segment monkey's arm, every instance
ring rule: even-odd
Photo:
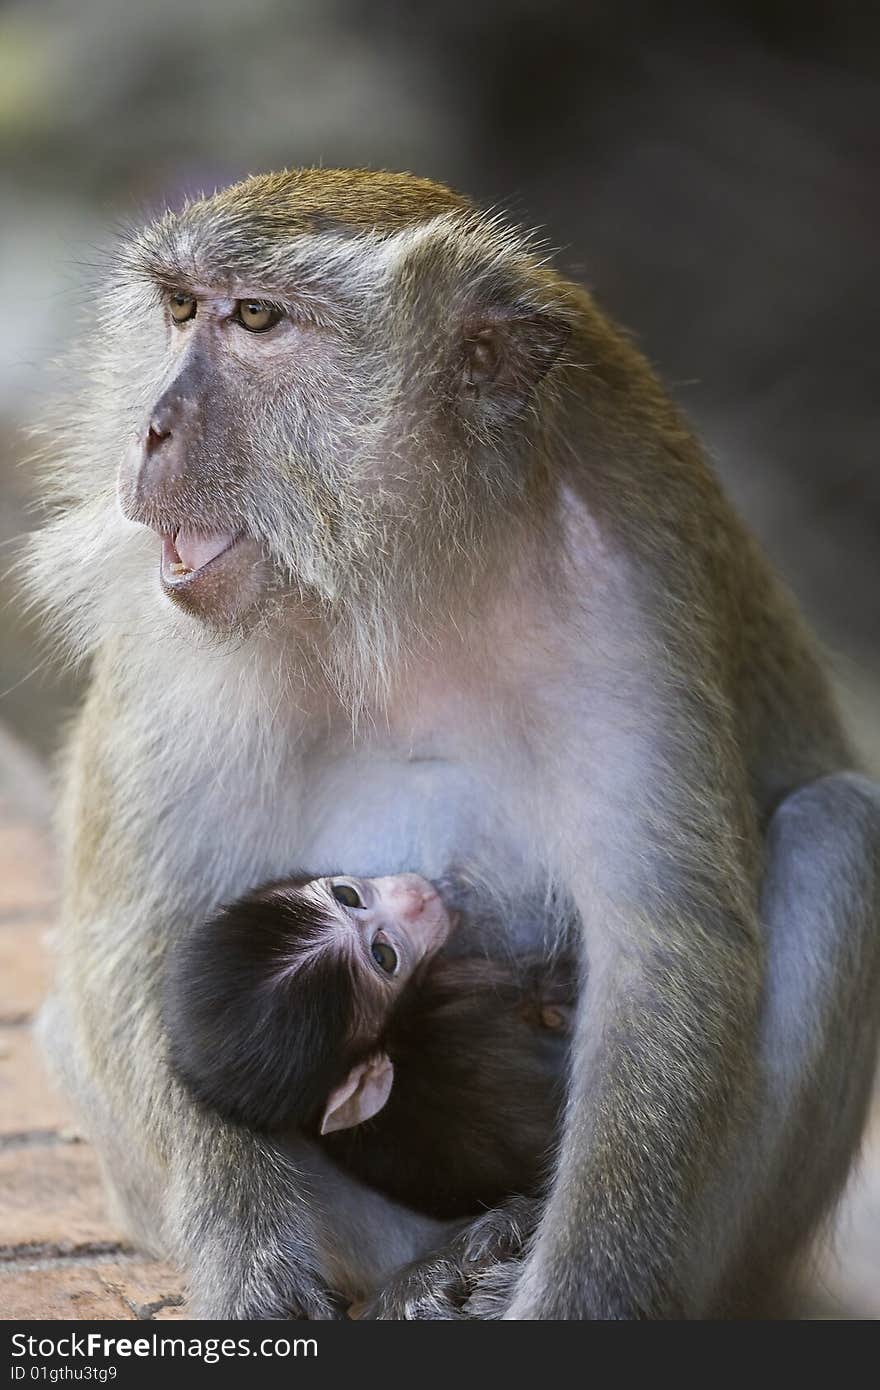
[[[716,1011],[737,1005],[720,982],[692,980],[697,1016],[689,1019],[677,1009],[679,980],[688,978],[688,961],[656,944],[648,961],[622,983],[625,1026],[617,1049],[592,1043],[592,1066],[575,1081],[560,1171],[542,1227],[506,1317],[714,1316],[752,1310],[775,1296],[845,1178],[864,1120],[876,1052],[880,993],[880,790],[862,778],[843,774],[823,779],[791,795],[777,810],[769,827],[761,916],[766,959],[758,1035],[725,1023]],[[695,1162],[681,1149],[689,1132],[698,1149]],[[633,1015],[640,1003],[654,1014],[639,1027]],[[621,1011],[605,1012],[612,1028],[621,1024]],[[718,1105],[728,1107],[726,1127]]]
[[[313,1145],[294,1139],[279,1148],[244,1130],[225,1127],[216,1136],[200,1176],[179,1173],[179,1192],[170,1194],[183,1219],[179,1257],[187,1269],[193,1316],[232,1319],[302,1317],[323,1320],[340,1316],[344,1307],[385,1281],[395,1269],[448,1239],[454,1227],[406,1210],[339,1171]],[[207,1135],[203,1127],[190,1152],[198,1152]],[[320,1209],[311,1194],[321,1192]]]
[[[684,1271],[687,1234],[700,1222],[702,1198],[738,1117],[747,1124],[756,1084],[755,1046],[762,950],[758,921],[758,849],[753,812],[735,780],[725,785],[721,769],[727,760],[694,759],[698,732],[661,777],[653,761],[665,735],[647,727],[643,749],[628,744],[629,768],[611,752],[620,788],[597,773],[578,804],[576,787],[562,788],[562,803],[580,807],[561,850],[570,888],[581,918],[588,972],[577,1016],[559,1161],[535,1244],[509,1314],[510,1318],[616,1319],[688,1316],[693,1296]],[[641,764],[644,787],[657,788],[649,805],[624,778]]]

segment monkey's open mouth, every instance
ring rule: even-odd
[[[163,536],[161,575],[163,583],[170,588],[177,589],[194,581],[206,570],[234,548],[242,537],[240,533],[215,533],[202,536],[182,528],[172,536]]]
[[[269,570],[260,542],[244,531],[209,532],[199,533],[183,527],[172,534],[163,533],[160,572],[162,588],[166,596],[193,616],[220,629],[244,622],[259,604],[269,584]]]

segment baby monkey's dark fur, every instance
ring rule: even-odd
[[[197,1097],[227,1117],[264,1131],[313,1120],[333,1086],[339,1082],[356,1059],[346,1041],[355,1008],[355,981],[341,953],[312,951],[308,969],[299,973],[286,969],[295,954],[306,955],[328,924],[328,915],[299,891],[312,875],[296,875],[284,881],[284,891],[274,884],[257,890],[230,904],[186,934],[173,947],[166,991],[166,1015],[173,1065]]]
[[[510,961],[439,955],[424,963],[394,1003],[381,1033],[355,1041],[359,985],[343,950],[311,950],[328,917],[300,891],[310,878],[302,874],[242,897],[185,935],[172,952],[166,1007],[171,1054],[177,1072],[202,1103],[253,1129],[278,1132],[294,1126],[312,1135],[340,1166],[383,1193],[438,1218],[468,1217],[515,1194],[537,1194],[546,1179],[564,1091],[570,1012],[575,1002],[575,972],[567,957],[550,962],[532,956]],[[395,1066],[389,1101],[375,1117],[355,1127],[320,1136],[321,1112],[328,1096],[357,1062],[381,1047]],[[309,960],[304,969],[284,969],[297,957]]]
[[[423,978],[406,990],[385,1042],[395,1067],[395,1082],[385,1108],[365,1125],[325,1136],[322,1141],[338,1163],[371,1185],[412,1207],[439,1217],[465,1216],[499,1204],[514,1194],[536,1195],[548,1177],[562,1101],[568,1052],[568,1008],[574,1004],[574,976],[569,959],[549,962],[534,956],[508,962],[438,957],[428,965]]]

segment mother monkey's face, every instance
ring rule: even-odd
[[[474,557],[541,483],[531,464],[529,398],[568,338],[563,304],[547,309],[548,285],[519,244],[478,218],[461,198],[429,183],[396,177],[305,172],[258,178],[164,218],[145,233],[125,256],[125,320],[136,341],[141,408],[118,472],[118,499],[124,516],[156,532],[156,562],[165,596],[221,632],[257,613],[271,594],[325,613],[371,603],[408,604],[430,583],[448,588],[463,552]]]

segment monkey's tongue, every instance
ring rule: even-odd
[[[206,535],[201,535],[182,529],[171,539],[166,537],[164,543],[165,553],[163,557],[167,568],[173,572],[180,574],[199,570],[215,559],[233,544],[235,537],[232,533],[217,533]]]

